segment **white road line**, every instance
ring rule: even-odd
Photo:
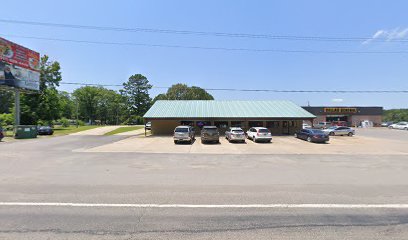
[[[97,207],[120,208],[239,208],[243,209],[248,208],[287,208],[324,209],[408,209],[408,204],[234,204],[230,205],[216,204],[202,204],[204,205],[196,204],[120,204],[98,203],[76,203],[54,202],[0,202],[0,206],[36,206],[59,207]]]

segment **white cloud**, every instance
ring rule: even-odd
[[[400,29],[402,28],[394,28],[396,29],[384,30],[382,29],[375,32],[372,37],[364,41],[363,44],[367,44],[374,40],[379,39],[386,40],[384,41],[389,41],[401,39],[406,39],[404,38],[408,37],[408,28]]]
[[[339,103],[344,101],[345,100],[340,98],[336,98],[331,100],[333,101],[331,102]]]

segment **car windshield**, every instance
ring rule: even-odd
[[[177,128],[176,127],[175,132],[188,132],[188,128]]]
[[[259,133],[269,133],[269,130],[267,129],[259,129],[259,131],[258,129]]]
[[[203,128],[204,131],[209,132],[216,132],[217,130],[217,128],[213,128],[207,127],[208,128]]]
[[[323,131],[319,130],[312,129],[314,130],[309,130],[314,134],[325,134]]]
[[[244,133],[243,130],[232,130],[233,133]]]

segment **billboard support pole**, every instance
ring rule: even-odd
[[[20,91],[19,89],[15,89],[15,126],[18,127],[16,126],[20,125]]]

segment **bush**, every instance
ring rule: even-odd
[[[85,126],[85,122],[81,120],[78,120],[77,123],[79,126]]]
[[[9,113],[11,114],[0,114],[0,126],[2,126],[13,125],[14,123],[14,118],[13,114]]]
[[[64,118],[63,118],[60,120],[62,127],[69,127],[70,125],[70,123],[68,119]]]

